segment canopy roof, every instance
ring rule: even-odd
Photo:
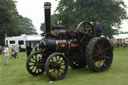
[[[121,39],[128,38],[128,34],[120,34],[118,35],[117,35],[112,36],[116,39]]]
[[[40,41],[42,39],[41,35],[28,35],[27,37],[26,35],[26,40],[24,41]]]
[[[32,41],[30,42],[36,41],[40,41],[43,37],[40,36],[42,35],[27,35],[23,34],[20,36],[16,36],[10,37],[6,37],[6,40],[26,40],[24,41],[29,42]]]

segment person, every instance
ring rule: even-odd
[[[8,45],[5,45],[4,48],[4,52],[3,50],[4,54],[4,64],[8,64],[9,51]]]
[[[126,48],[126,43],[124,41],[123,46],[123,48]]]
[[[27,44],[26,48],[27,58],[29,56],[32,50],[31,46],[28,44]]]
[[[0,56],[2,53],[2,46],[0,44]]]
[[[19,52],[23,51],[22,50],[21,46],[19,44]]]
[[[13,58],[16,59],[16,53],[14,49],[12,49],[11,59],[10,57],[11,60]]]
[[[19,48],[17,47],[15,47],[16,58],[18,58],[18,56]]]
[[[99,21],[96,21],[96,35],[97,37],[101,37],[102,33],[102,26]]]

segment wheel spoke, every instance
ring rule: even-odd
[[[35,67],[35,64],[32,69],[31,69],[32,71]]]
[[[99,44],[97,44],[98,51],[99,50],[101,50],[101,48]]]
[[[104,51],[106,51],[110,48],[108,47],[104,49],[106,50]]]
[[[59,73],[60,73],[58,69],[57,71],[57,77],[59,77]]]
[[[38,72],[40,72],[40,69],[38,69]]]
[[[41,62],[41,57],[39,55],[39,59],[38,62]]]
[[[34,56],[32,56],[32,59],[37,62],[37,59],[34,58]]]
[[[63,73],[61,72],[59,68],[58,72],[61,74]]]
[[[52,73],[54,73],[55,69],[54,69],[50,72],[52,76]]]
[[[58,63],[61,58],[60,56],[57,60]]]
[[[64,68],[60,68],[62,70],[66,70]]]
[[[37,71],[37,67],[36,67],[34,72],[36,73]]]
[[[58,61],[57,57],[59,56],[55,56],[56,62]]]
[[[65,63],[60,63],[61,66],[65,66]]]
[[[38,73],[40,73],[39,68],[37,70]]]
[[[55,76],[57,79],[57,70],[55,68]]]
[[[96,51],[96,54],[99,54],[99,52],[95,47],[94,52],[95,53]]]
[[[35,65],[29,65],[30,67]]]
[[[54,58],[50,59],[54,62]]]
[[[64,60],[61,60],[61,63],[64,63]]]
[[[97,65],[98,69],[100,66],[100,61],[98,61],[96,65]]]
[[[110,59],[110,57],[108,56],[104,56],[104,59]]]
[[[35,55],[35,59],[37,62],[38,58],[37,55]]]
[[[102,65],[102,61],[99,61],[98,67],[100,68]]]
[[[101,47],[103,50],[104,48],[104,46],[105,42],[101,42],[100,48]]]
[[[34,63],[36,63],[30,60],[29,62]]]
[[[104,54],[106,54],[109,49],[109,47],[108,47],[104,49]]]

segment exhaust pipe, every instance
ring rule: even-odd
[[[45,18],[45,27],[47,37],[49,34],[50,36],[51,28],[51,3],[49,2],[45,2],[44,5]]]

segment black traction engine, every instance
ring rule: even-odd
[[[28,58],[26,64],[27,69],[29,73],[35,76],[40,75],[45,72],[46,72],[46,75],[52,80],[58,80],[63,79],[66,74],[68,70],[68,66],[69,66],[74,69],[84,68],[87,64],[88,68],[95,72],[102,72],[108,70],[112,63],[113,55],[113,51],[110,42],[106,38],[102,37],[96,37],[95,35],[95,31],[93,27],[89,22],[85,22],[85,21],[79,23],[78,25],[74,30],[68,29],[62,25],[56,25],[52,27],[51,26],[51,18],[50,20],[51,15],[50,10],[51,12],[51,4],[48,2],[47,1],[44,5],[45,15],[45,24],[46,32],[42,35],[44,35],[41,41],[40,42],[39,49],[41,50],[32,53]]]

